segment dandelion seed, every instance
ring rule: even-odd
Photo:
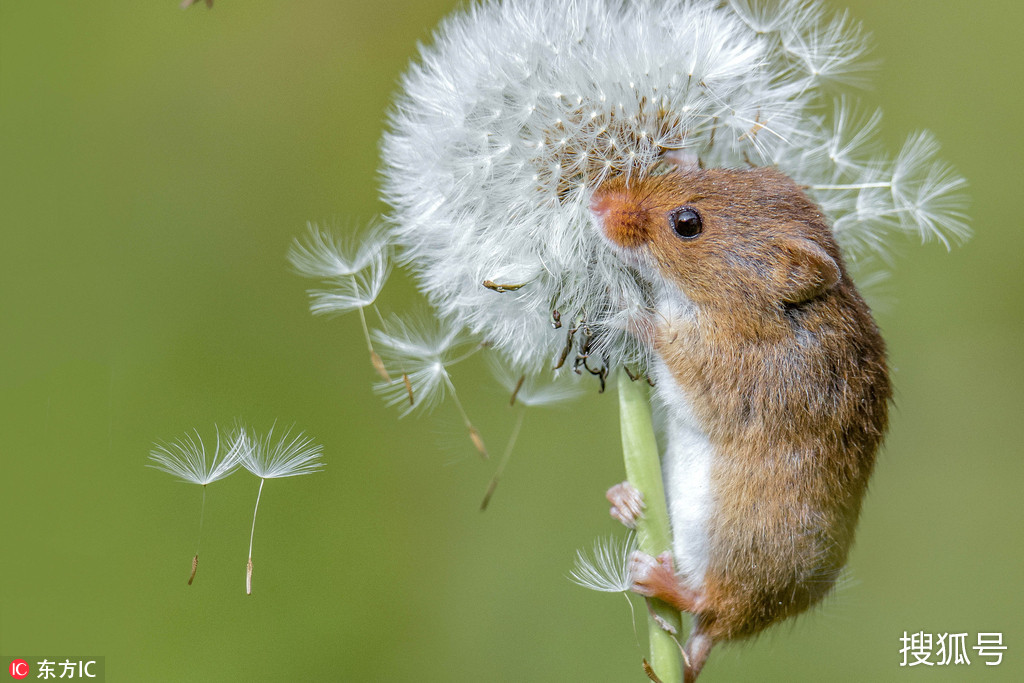
[[[488,485],[480,505],[480,511],[485,511],[489,505],[506,466],[509,460],[520,431],[523,421],[525,415],[525,411],[520,410],[515,422],[509,439],[497,468]]]
[[[526,376],[522,374],[512,390],[511,396],[509,402],[510,407],[515,405],[516,398],[520,389],[525,381]]]
[[[484,280],[482,285],[486,288],[496,292],[501,293],[516,291],[525,286],[525,284],[498,284],[491,280]]]
[[[496,378],[503,387],[511,393],[510,406],[518,411],[510,436],[494,474],[487,487],[480,507],[481,511],[486,510],[509,461],[522,426],[526,412],[525,408],[530,407],[551,405],[579,397],[582,392],[578,382],[559,382],[545,381],[536,376],[521,375],[517,379],[507,368],[492,360],[492,369]]]
[[[194,439],[188,433],[182,438],[169,443],[156,443],[148,456],[154,463],[149,466],[172,475],[186,482],[202,486],[202,498],[196,547],[196,551],[192,560],[188,585],[192,585],[198,568],[198,560],[205,509],[206,486],[231,474],[240,465],[239,461],[244,444],[241,439],[232,439],[230,446],[222,444],[220,429],[217,429],[216,444],[213,456],[208,460],[205,445],[196,430]]]
[[[469,417],[457,393],[448,369],[473,355],[481,348],[480,344],[471,342],[467,335],[443,323],[422,315],[403,319],[393,315],[387,322],[387,330],[374,330],[373,337],[390,363],[402,371],[401,381],[396,380],[375,384],[375,389],[389,405],[409,404],[401,414],[405,416],[417,408],[428,411],[447,397],[451,398],[467,430],[471,442],[480,455],[486,459],[488,455],[483,439]]]
[[[489,457],[488,452],[479,431],[472,425],[468,423],[468,417],[467,420],[467,428],[468,428],[471,441],[478,452],[485,459]],[[465,414],[463,410],[463,415],[465,418]]]
[[[385,382],[390,382],[391,378],[380,356],[375,351],[370,349],[371,363],[378,374]]]
[[[413,390],[411,381],[407,373],[403,373],[402,378],[406,391],[408,395],[410,407],[415,405],[415,396]]]
[[[428,410],[437,405],[451,388],[451,381],[447,369],[467,356],[462,355],[470,340],[456,329],[438,322],[425,315],[414,315],[404,319],[394,315],[386,320],[385,330],[374,330],[371,336],[379,347],[386,361],[402,371],[402,381],[380,383],[375,387],[389,405],[396,405],[408,400],[410,405],[402,414],[408,414],[414,408]]]
[[[239,429],[237,439],[245,444],[240,453],[240,464],[260,479],[250,536],[249,555],[246,568],[246,595],[251,594],[253,566],[252,551],[256,518],[264,484],[267,479],[282,478],[309,474],[322,470],[322,446],[314,442],[312,438],[300,432],[292,435],[292,428],[287,428],[276,441],[274,435],[275,426],[264,436],[253,440],[244,429]]]

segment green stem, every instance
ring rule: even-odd
[[[624,461],[628,481],[642,493],[645,503],[644,515],[637,521],[637,532],[640,550],[654,557],[671,549],[671,532],[662,477],[660,458],[653,428],[649,401],[645,383],[631,381],[626,372],[619,372],[618,381],[621,429]],[[680,650],[677,640],[664,630],[650,613],[648,619],[651,666],[663,683],[677,683],[682,681]],[[649,608],[681,634],[681,617],[678,611],[659,601],[649,601]]]

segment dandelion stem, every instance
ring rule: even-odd
[[[199,528],[197,540],[196,551],[192,560],[192,566],[190,575],[187,584],[192,585],[197,571],[198,563],[198,556],[200,548],[205,508],[206,484],[202,485],[202,497],[201,510],[199,524]]]
[[[251,595],[252,560],[252,552],[254,532],[257,512],[258,512],[258,507],[265,479],[261,478],[256,504],[254,508],[254,513],[250,538],[249,555],[247,565],[246,590],[246,595]]]
[[[370,354],[371,362],[375,370],[382,378],[386,382],[391,382],[391,378],[382,360],[373,347],[370,333],[368,328],[364,311],[364,307],[360,306],[358,309],[359,317],[367,346]]]
[[[450,391],[454,403],[459,412],[468,431],[472,442],[474,446],[483,459],[488,459],[489,457],[486,447],[479,432],[471,422],[465,409],[458,397],[453,383],[445,372],[445,380]]]
[[[481,512],[486,510],[506,466],[509,460],[519,433],[526,413],[525,409],[521,409],[515,423],[504,452],[496,470],[490,482],[480,507]]]
[[[446,366],[450,367],[451,366],[461,362],[471,357],[477,353],[484,346],[480,345],[476,345],[476,346],[450,361],[446,362]]]
[[[205,483],[202,487],[202,496],[201,509],[197,542],[195,555],[198,555],[200,548],[204,516],[205,508],[206,486]]]
[[[362,326],[362,335],[367,341],[367,348],[369,348],[372,354],[374,351],[374,343],[370,339],[370,328],[367,327],[367,314],[362,311],[362,305],[355,309],[359,312],[359,322]]]
[[[661,472],[661,465],[653,428],[646,384],[631,381],[623,371],[618,378],[620,414],[624,462],[628,480],[643,494],[646,507],[643,515],[637,522],[637,531],[640,548],[643,552],[655,556],[671,548],[671,533]],[[682,680],[679,643],[658,624],[655,615],[669,624],[677,633],[681,632],[681,618],[679,612],[661,603],[650,604],[648,626],[651,665],[663,683],[678,683]]]
[[[375,302],[371,305],[377,318],[379,323],[384,331],[387,331],[387,322],[384,318]]]

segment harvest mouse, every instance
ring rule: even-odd
[[[693,629],[684,647],[685,681],[695,681],[714,643],[753,636],[772,624],[806,610],[829,592],[845,564],[875,455],[885,431],[891,393],[883,341],[867,307],[848,276],[840,251],[820,210],[789,177],[771,168],[737,170],[688,168],[679,164],[671,173],[638,178],[614,177],[597,188],[590,206],[598,228],[614,252],[652,288],[655,303],[646,340],[654,352],[650,374],[655,384],[655,406],[662,424],[662,463],[673,541],[672,549],[656,558],[637,552],[630,559],[632,590],[693,614]],[[626,482],[609,490],[613,515],[629,525],[643,505]]]

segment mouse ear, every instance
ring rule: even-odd
[[[782,299],[785,303],[798,304],[813,298],[830,289],[838,283],[841,277],[841,271],[836,261],[818,244],[810,240],[802,238],[787,238],[782,241],[780,248],[782,253],[781,266],[784,270],[783,274]]]

